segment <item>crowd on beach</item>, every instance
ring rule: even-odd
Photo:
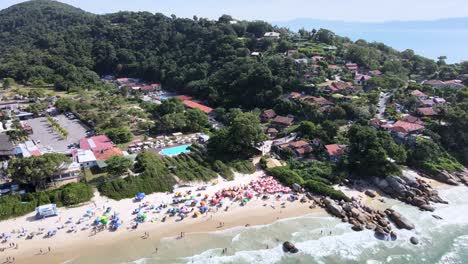
[[[89,232],[91,236],[107,230],[117,233],[125,223],[125,229],[129,231],[138,229],[140,225],[159,222],[163,223],[171,219],[175,222],[183,221],[188,218],[195,218],[206,217],[213,220],[213,214],[219,211],[228,211],[232,206],[247,206],[251,200],[263,200],[284,201],[280,206],[285,207],[285,201],[296,201],[299,197],[289,188],[283,186],[270,176],[265,176],[251,180],[249,184],[240,184],[216,190],[207,191],[207,186],[184,188],[184,191],[176,191],[156,201],[142,193],[137,194],[134,199],[135,206],[132,212],[125,212],[121,218],[118,205],[114,209],[106,204],[101,206],[95,203],[77,219],[72,217],[58,216],[54,227],[48,220],[47,229],[43,226],[34,230],[28,230],[24,228],[12,230],[8,233],[0,233],[0,240],[3,244],[10,243],[10,248],[18,248],[19,239],[31,240],[36,238],[49,239],[59,233],[72,234],[80,232]],[[49,253],[52,248],[48,247],[48,251],[39,250],[39,254]],[[143,239],[148,239],[150,236],[149,232],[144,232]],[[7,263],[13,262],[14,258],[8,257]],[[218,228],[224,227],[224,222],[220,222]],[[181,232],[179,238],[183,238],[186,232]],[[270,206],[275,209],[274,201]],[[131,213],[131,218],[127,217]]]

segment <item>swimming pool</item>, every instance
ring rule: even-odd
[[[191,151],[188,149],[191,145],[192,144],[188,144],[186,145],[182,145],[174,147],[162,149],[160,152],[161,155],[172,156],[178,155],[182,153],[186,153]]]
[[[172,96],[164,95],[160,95],[159,98],[161,100],[166,100],[172,98]]]

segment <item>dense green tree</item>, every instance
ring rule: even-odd
[[[110,140],[117,144],[126,143],[133,139],[133,135],[130,130],[126,127],[116,127],[114,128],[110,128],[104,131],[104,133],[108,136]]]
[[[386,142],[382,139],[383,135],[378,133],[373,129],[367,126],[353,125],[349,131],[349,163],[350,167],[354,173],[364,176],[372,176],[383,177],[394,174],[401,174],[400,170],[396,164],[392,163],[389,159],[390,158],[386,148],[386,143],[395,144],[390,138],[392,143]]]
[[[31,184],[37,187],[41,188],[45,187],[45,184],[48,178],[52,177],[56,173],[60,166],[65,165],[72,162],[66,155],[62,154],[51,153],[47,153],[40,156],[34,156],[26,158],[17,158],[9,160],[7,171],[10,178],[17,182],[27,184]]]
[[[110,175],[115,176],[121,176],[124,174],[132,167],[133,163],[131,160],[125,157],[115,155],[106,160],[106,165],[105,169]]]

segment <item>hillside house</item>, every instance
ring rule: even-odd
[[[371,79],[371,76],[364,74],[356,74],[356,75],[354,79],[354,83],[358,85],[364,86],[367,85],[367,81]]]
[[[265,38],[277,40],[280,39],[280,33],[276,32],[266,32],[263,37]]]
[[[414,90],[411,92],[411,96],[412,95],[416,97],[420,100],[425,100],[429,97],[427,95],[419,90]]]
[[[358,65],[355,63],[346,63],[345,66],[346,69],[351,72],[357,72],[359,69]]]
[[[296,158],[302,158],[306,155],[312,152],[313,148],[309,142],[302,140],[298,140],[300,141],[294,141],[282,144],[276,146],[276,150],[280,152],[280,153],[284,153],[285,150],[288,149],[293,153],[295,159]]]
[[[428,117],[434,117],[438,115],[437,111],[432,107],[420,107],[422,108],[417,108],[416,113],[421,116]]]
[[[272,119],[271,124],[275,126],[284,128],[288,127],[292,125],[294,121],[294,119],[290,117],[281,116],[277,115],[276,117]]]
[[[355,89],[355,87],[350,82],[346,82],[338,81],[339,82],[334,82],[324,88],[324,91],[330,93],[334,93],[346,91],[351,91]]]
[[[272,109],[266,109],[268,110],[264,110],[260,116],[262,122],[267,122],[272,119],[276,117],[277,116],[276,112]]]
[[[338,162],[346,152],[347,145],[333,144],[328,144],[330,145],[325,145],[325,151],[329,158],[331,162]]]

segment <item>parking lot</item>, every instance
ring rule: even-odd
[[[57,152],[64,152],[68,151],[68,146],[74,143],[78,143],[80,139],[86,137],[86,132],[87,128],[77,119],[71,120],[63,115],[59,115],[55,117],[63,128],[69,132],[68,137],[64,139],[50,126],[46,118],[42,117],[28,120],[28,124],[32,127],[33,133],[29,138],[37,142],[40,141],[40,147]]]

